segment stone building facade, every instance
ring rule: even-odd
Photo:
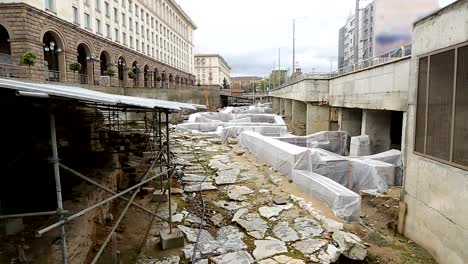
[[[181,70],[141,53],[83,29],[77,25],[59,18],[54,14],[46,10],[42,10],[23,3],[0,3],[0,46],[3,53],[11,53],[2,55],[3,61],[1,74],[5,77],[21,77],[29,73],[32,79],[47,81],[72,82],[99,85],[106,85],[128,87],[146,87],[167,88],[191,86],[195,84],[195,76],[190,73]],[[20,59],[22,55],[29,52],[34,53],[37,57],[37,63],[29,69],[24,66],[20,66]],[[77,72],[73,72],[69,66],[74,63],[80,63],[81,69]],[[114,70],[115,77],[105,77],[107,68]],[[9,59],[11,64],[4,64]]]
[[[231,68],[223,57],[217,54],[197,54],[194,56],[195,66],[195,72],[196,76],[197,84],[204,85],[213,85],[222,87],[225,79],[228,85],[229,85],[231,81],[230,74]]]

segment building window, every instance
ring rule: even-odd
[[[126,18],[125,13],[122,13],[122,26],[125,27],[126,27]]]
[[[133,5],[131,0],[129,0],[129,5],[128,3],[129,11],[131,14],[133,11]]]
[[[105,13],[106,17],[110,17],[110,7],[108,2],[105,2]]]
[[[133,22],[131,16],[129,19],[129,30],[132,31],[133,29]]]
[[[56,11],[55,6],[55,0],[46,0],[46,10],[48,10],[54,12]]]
[[[138,9],[138,5],[136,3],[135,6],[135,14],[137,18],[139,15]]]
[[[136,39],[136,48],[138,52],[140,48],[139,49],[140,45],[139,47],[139,41],[140,40]]]
[[[97,34],[102,35],[102,31],[101,22],[99,19],[96,19],[96,28]]]
[[[85,28],[89,30],[91,30],[91,19],[89,14],[85,13]]]
[[[118,42],[119,42],[119,31],[116,27],[115,29],[115,41]]]
[[[75,24],[79,24],[79,15],[78,8],[74,6],[72,7],[73,9],[73,20]]]
[[[110,25],[108,24],[106,24],[106,36],[107,38],[111,38],[111,34]]]
[[[130,46],[130,48],[133,48],[133,38],[131,35],[129,38]]]
[[[95,5],[95,7],[96,11],[100,12],[101,10],[101,3],[100,5],[101,1],[102,0],[96,0]]]
[[[126,33],[124,32],[122,32],[122,41],[125,46],[127,45]]]
[[[135,26],[136,34],[139,34],[139,26],[138,22],[135,22]]]
[[[468,85],[468,45],[420,58],[419,63],[418,84],[416,118],[415,151],[422,154],[453,165],[468,168],[468,144],[466,144],[466,138],[468,134]]]
[[[86,6],[90,6],[90,4],[89,0],[84,0],[85,7]]]

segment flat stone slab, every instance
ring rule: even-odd
[[[217,190],[217,187],[212,184],[213,183],[209,183],[203,182],[205,183],[197,183],[190,185],[186,185],[184,188],[184,192],[195,192],[200,191]]]
[[[256,247],[253,252],[253,255],[256,260],[260,260],[274,256],[279,254],[286,253],[288,252],[287,248],[284,242],[277,240],[271,239],[273,240],[255,240],[254,243]]]
[[[301,239],[311,238],[321,236],[324,230],[321,227],[319,222],[313,219],[306,217],[302,217],[294,219],[294,228],[298,233]]]
[[[317,259],[316,255],[324,248],[328,245],[328,241],[324,239],[307,239],[299,241],[293,244],[293,247],[307,257],[312,261],[316,262]]]
[[[211,178],[203,175],[189,174],[184,174],[183,178],[182,176],[182,181],[185,182],[210,182],[211,180]]]
[[[272,258],[265,259],[258,262],[258,264],[305,264],[304,260],[296,259],[283,255],[278,255],[280,256],[275,256]]]
[[[276,205],[272,207],[264,206],[260,207],[259,210],[260,215],[268,219],[279,216],[282,211],[287,210],[288,210],[294,206],[291,204],[287,204],[285,205]]]
[[[248,252],[244,251],[238,251],[240,252],[236,252],[225,254],[220,256],[214,257],[212,258],[219,264],[249,264],[254,263],[254,259],[253,258]],[[196,263],[199,264],[208,264],[208,260],[204,259]]]
[[[189,242],[193,243],[196,242],[199,229],[197,228],[192,228],[181,225],[178,225],[179,230],[183,232]],[[207,231],[203,229],[201,229],[200,238],[199,243],[211,243],[215,240],[213,236]]]
[[[299,236],[295,230],[291,228],[287,222],[280,222],[275,226],[273,230],[273,234],[279,239],[284,242],[288,242],[295,241],[299,240]]]
[[[235,184],[237,181],[237,176],[219,176],[214,178],[215,180],[215,184],[218,185],[226,185]]]
[[[217,173],[218,176],[221,177],[237,177],[240,173],[240,169],[238,168],[229,168],[231,169],[223,170],[219,170]]]
[[[231,222],[237,222],[237,220],[238,220],[249,211],[247,208],[241,208],[237,210],[232,219]]]
[[[227,201],[222,200],[220,201],[214,202],[215,205],[221,208],[225,209],[229,211],[236,211],[240,209],[240,208],[244,208],[249,206],[249,204],[245,202],[243,202]]]
[[[249,235],[257,239],[263,239],[267,230],[268,226],[267,227],[267,222],[262,219],[257,213],[249,213],[247,214],[246,214],[241,217],[236,221],[240,226],[246,230]]]
[[[216,170],[227,170],[231,168],[225,164],[221,162],[217,159],[213,159],[209,162],[208,166],[213,169]]]
[[[254,191],[249,188],[245,186],[240,186],[236,185],[234,186],[229,186],[227,190],[227,194],[230,200],[240,201],[244,201],[247,199],[246,195],[249,195],[254,193]]]
[[[276,205],[286,205],[288,203],[288,199],[282,197],[278,197],[273,199],[273,203]]]

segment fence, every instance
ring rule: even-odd
[[[24,79],[38,81],[57,82],[73,84],[117,87],[128,88],[177,88],[188,87],[191,85],[165,81],[155,81],[150,78],[150,80],[142,78],[141,80],[138,78],[126,80],[120,80],[118,77],[102,76],[101,75],[93,77],[89,75],[66,71],[57,71],[45,69],[41,69],[36,67],[19,66],[8,64],[0,64],[0,78]]]

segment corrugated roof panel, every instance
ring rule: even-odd
[[[0,88],[15,89],[13,90],[49,94],[47,95],[53,96],[74,99],[88,102],[92,102],[110,105],[122,105],[152,109],[157,108],[172,110],[191,109],[189,110],[206,109],[206,106],[197,104],[182,103],[178,102],[129,96],[112,94],[85,89],[80,87],[38,83],[34,83],[0,78]]]

